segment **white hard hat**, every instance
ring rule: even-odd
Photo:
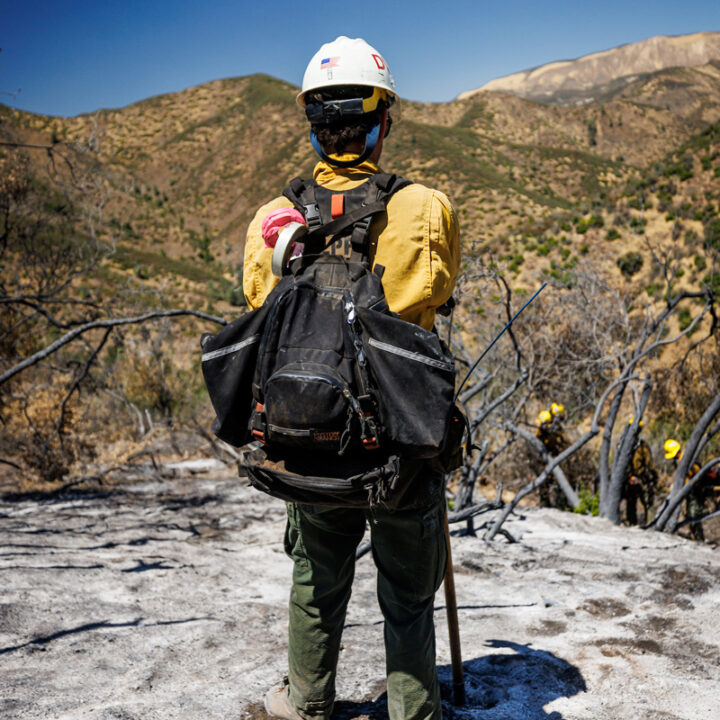
[[[341,36],[332,42],[324,44],[311,60],[304,73],[301,92],[297,95],[297,103],[304,108],[306,93],[321,88],[335,86],[358,85],[380,88],[386,91],[392,100],[397,100],[394,79],[386,62],[376,49],[360,38],[352,39],[345,36]]]

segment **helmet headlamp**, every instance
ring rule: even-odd
[[[372,92],[369,97],[360,97],[345,99],[330,99],[320,102],[310,102],[305,105],[306,118],[312,123],[319,124],[330,124],[346,118],[357,118],[376,110],[381,100],[387,103],[388,95],[385,90],[378,88],[372,88]]]

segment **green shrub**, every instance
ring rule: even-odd
[[[663,173],[665,177],[676,175],[680,181],[684,181],[693,177],[693,158],[691,154],[686,154],[676,162],[666,167]]]
[[[714,218],[705,223],[705,239],[707,247],[720,251],[720,218]]]
[[[644,233],[645,227],[647,224],[647,219],[643,217],[639,218],[637,217],[633,217],[630,222],[630,225],[634,233],[641,235]]]
[[[599,228],[604,226],[604,221],[602,217],[598,215],[592,215],[586,219],[575,218],[576,230],[579,234],[585,234],[589,228]]]
[[[618,239],[621,238],[621,234],[619,232],[616,228],[612,228],[607,231],[606,238],[607,241],[613,241]]]
[[[707,261],[705,257],[701,255],[697,254],[694,257],[694,264],[697,270],[700,271],[705,270],[707,266]]]
[[[691,324],[693,319],[690,309],[686,307],[682,307],[678,313],[678,322],[679,328],[682,332]]]
[[[520,265],[523,265],[524,259],[522,255],[518,253],[513,255],[508,267],[509,270],[516,273],[519,272]]]
[[[628,202],[628,206],[634,209],[640,210],[644,210],[652,208],[652,204],[650,200],[643,195],[641,195],[637,197],[631,197]]]
[[[578,494],[579,498],[579,506],[573,509],[573,513],[597,516],[599,513],[599,493],[593,493],[590,488],[581,488]]]
[[[720,294],[720,273],[712,273],[707,275],[703,278],[703,282],[711,288],[716,295]]]
[[[616,263],[622,273],[628,278],[632,277],[635,274],[642,268],[643,262],[643,258],[641,254],[636,252],[629,252],[615,260]]]

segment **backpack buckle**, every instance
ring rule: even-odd
[[[365,412],[363,407],[363,411],[359,415],[361,426],[361,437],[363,445],[366,450],[371,450],[378,449],[380,446],[377,436],[377,428],[373,417],[371,413]],[[362,398],[369,399],[370,395],[366,395],[360,397],[362,409]]]
[[[373,219],[373,215],[368,215],[355,223],[351,236],[351,244],[353,251],[358,253],[362,256],[365,256],[367,251],[367,241],[370,225]]]
[[[305,217],[309,233],[310,232],[323,225],[320,213],[319,208],[317,203],[312,203],[305,205]]]
[[[264,410],[264,404],[257,402],[251,418],[251,435],[258,441],[263,444],[267,443],[265,437],[266,422]]]
[[[367,437],[363,437],[362,441],[363,445],[366,450],[370,450],[379,449],[380,445],[376,437],[374,436],[371,438]]]

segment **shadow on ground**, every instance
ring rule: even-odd
[[[577,668],[552,653],[509,641],[489,640],[488,647],[515,651],[487,655],[463,662],[466,697],[466,705],[459,707],[452,705],[452,674],[450,665],[440,666],[439,671],[443,701],[443,719],[449,720],[564,720],[559,712],[545,710],[545,706],[560,697],[571,697],[587,689],[584,679]],[[378,699],[359,702],[337,700],[332,720],[387,720],[387,698],[384,692]],[[260,705],[248,709],[253,720],[264,720],[269,717]]]

